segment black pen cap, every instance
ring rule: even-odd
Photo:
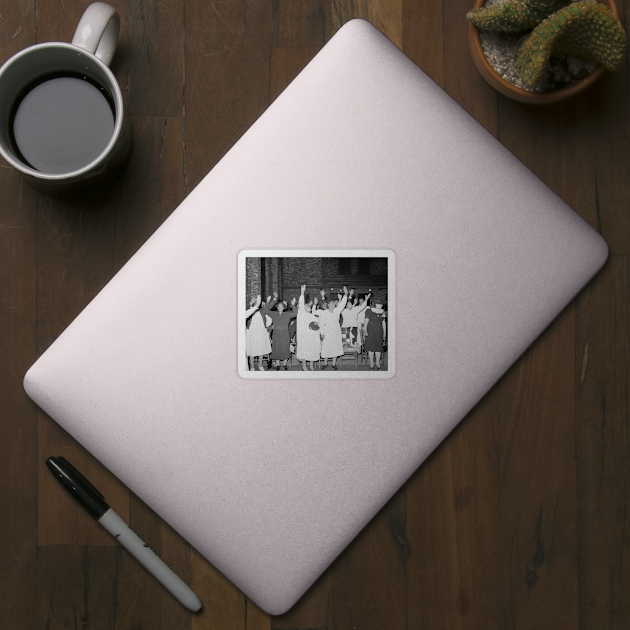
[[[98,519],[109,509],[109,505],[105,502],[104,497],[75,467],[63,457],[51,457],[47,459],[46,464],[60,482],[73,496],[94,518]]]

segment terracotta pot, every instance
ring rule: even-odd
[[[495,89],[502,94],[517,101],[539,104],[555,102],[569,97],[582,91],[597,81],[606,70],[601,66],[597,66],[586,78],[558,88],[541,93],[528,91],[514,85],[503,78],[494,70],[485,56],[481,44],[478,28],[469,22],[468,31],[469,45],[473,60],[477,68],[485,80]],[[609,7],[618,19],[618,12],[614,0],[600,0],[602,5]],[[474,7],[476,9],[483,7],[485,0],[476,0]]]

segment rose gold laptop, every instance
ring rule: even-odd
[[[358,20],[348,22],[24,376],[27,394],[264,610],[276,615],[288,610],[445,437],[604,264],[608,251],[604,239],[369,23]],[[337,370],[316,360],[314,370],[304,371],[293,354],[278,371],[270,355],[249,362],[246,314],[259,293],[266,308],[267,293],[290,304],[306,284],[304,307],[324,290],[326,302],[343,301],[343,284],[365,297],[371,292],[385,302],[387,332],[381,342],[381,370],[369,368],[369,352],[337,358]],[[281,326],[276,324],[270,342],[279,353]]]

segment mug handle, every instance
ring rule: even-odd
[[[120,16],[115,8],[103,2],[95,2],[87,7],[80,20],[71,43],[93,54],[109,66],[113,58],[117,45],[120,28]]]

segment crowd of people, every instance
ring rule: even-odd
[[[245,310],[246,342],[246,352],[249,370],[265,370],[263,363],[265,357],[270,356],[266,369],[287,370],[293,349],[303,371],[314,371],[321,361],[321,370],[327,370],[330,364],[332,370],[338,370],[337,359],[344,354],[343,340],[345,335],[348,345],[361,349],[367,353],[370,370],[381,370],[383,354],[387,339],[387,316],[382,298],[374,298],[369,294],[361,299],[346,287],[335,297],[327,298],[324,290],[320,290],[320,297],[306,298],[306,285],[302,285],[299,299],[293,298],[290,303],[278,300],[278,293],[272,293],[263,304],[260,294],[251,300],[249,309]]]

